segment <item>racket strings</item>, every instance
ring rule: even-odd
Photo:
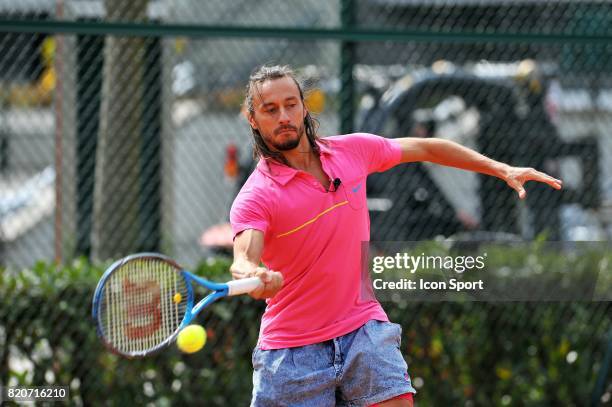
[[[183,277],[173,265],[159,259],[151,258],[141,258],[128,261],[115,270],[108,279],[100,308],[100,317],[103,327],[103,334],[109,344],[119,352],[127,354],[141,353],[154,349],[175,333],[185,314],[189,295],[187,285]]]

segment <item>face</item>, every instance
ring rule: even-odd
[[[256,85],[256,90],[253,96],[253,104],[254,112],[248,117],[250,125],[255,129],[259,131],[267,145],[273,150],[280,151],[287,151],[295,149],[299,145],[304,133],[304,119],[307,112],[301,100],[299,90],[293,79],[289,77],[285,77],[277,79],[269,80]]]

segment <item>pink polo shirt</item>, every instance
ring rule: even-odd
[[[267,306],[261,322],[259,344],[261,349],[274,349],[301,346],[325,341],[345,334],[358,328],[371,319],[388,321],[386,314],[371,292],[371,287],[364,287],[369,280],[362,278],[362,243],[370,240],[369,217],[366,199],[366,178],[369,173],[387,170],[400,162],[401,150],[397,141],[369,134],[357,133],[348,135],[328,137],[319,142],[323,170],[331,180],[339,178],[341,183],[336,192],[327,192],[312,175],[269,160],[261,160],[237,196],[232,206],[230,217],[234,235],[246,229],[255,229],[264,232],[265,240],[262,261],[268,269],[281,272],[284,278],[283,288],[272,298],[267,300]]]

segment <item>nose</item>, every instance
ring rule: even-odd
[[[287,124],[290,122],[290,118],[288,113],[286,109],[282,108],[280,108],[279,115],[279,123],[282,124]]]

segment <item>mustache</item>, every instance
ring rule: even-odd
[[[277,135],[284,131],[291,130],[296,132],[298,131],[297,127],[290,125],[284,125],[286,126],[282,126],[274,130],[274,134]]]

